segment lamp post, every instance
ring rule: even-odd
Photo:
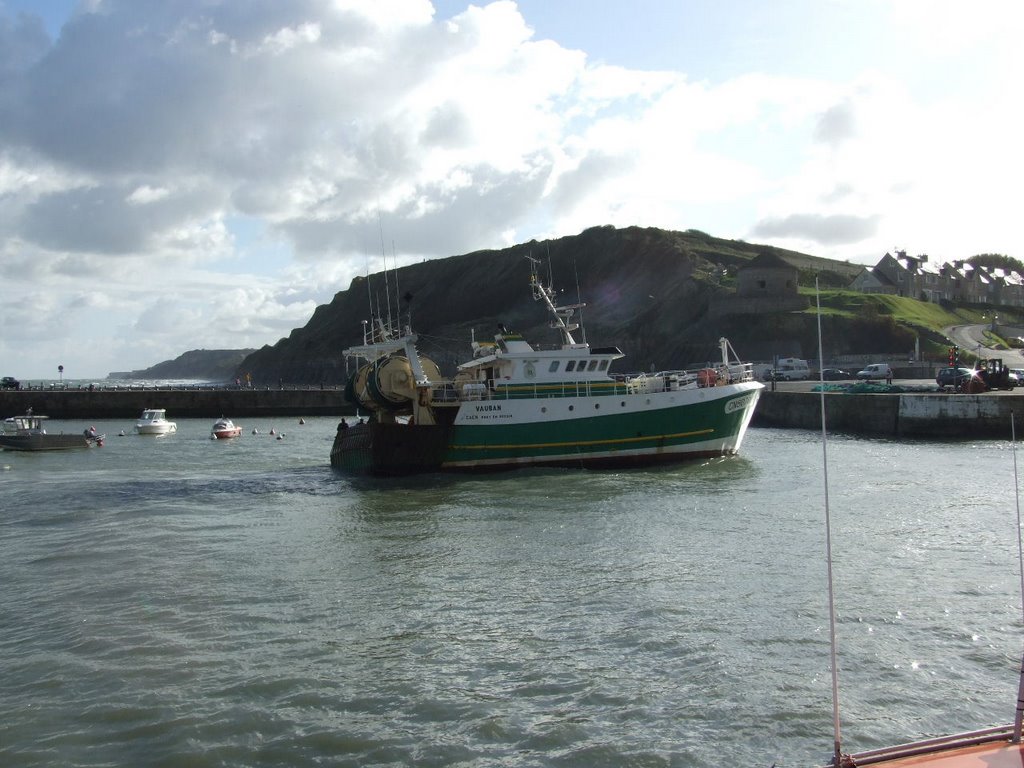
[[[64,367],[61,363],[58,367],[59,376],[61,385],[62,385],[63,379],[63,375]]]

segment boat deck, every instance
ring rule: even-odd
[[[851,756],[848,765],[852,768],[866,766],[880,766],[890,768],[1024,768],[1024,744],[1011,742],[1012,727],[999,727],[990,729],[859,753]]]

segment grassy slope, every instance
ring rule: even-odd
[[[955,325],[988,323],[991,319],[991,309],[979,309],[963,307],[947,309],[940,305],[892,295],[870,294],[841,290],[821,290],[820,299],[822,315],[852,319],[888,316],[898,325],[908,328],[922,336],[922,352],[927,356],[944,354],[946,344],[943,329]],[[800,291],[809,297],[812,306],[805,312],[813,313],[817,311],[815,289],[802,287]],[[1020,324],[1020,318],[1007,311],[1000,311],[1006,323]],[[993,341],[997,343],[1002,340],[993,337]]]

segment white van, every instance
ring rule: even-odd
[[[794,380],[805,380],[811,378],[811,372],[808,364],[806,360],[794,358],[782,358],[777,361],[777,367],[769,374],[777,380],[793,381]]]
[[[856,378],[869,380],[876,379],[891,379],[893,375],[892,370],[889,365],[885,363],[879,364],[871,364],[856,373]]]

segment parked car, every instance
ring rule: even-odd
[[[941,387],[948,387],[946,386],[958,387],[962,386],[965,382],[969,381],[974,374],[974,370],[963,367],[943,367],[937,372],[936,379],[936,384]]]
[[[854,378],[850,372],[842,369],[834,368],[826,368],[821,371],[821,378],[825,380],[830,380],[835,381],[842,380],[846,380]]]
[[[863,369],[857,372],[856,377],[860,379],[870,380],[875,379],[886,379],[892,377],[892,370],[888,364],[883,363],[881,364],[870,364]]]
[[[20,382],[12,376],[4,376],[0,381],[0,388],[5,389],[11,389],[20,390],[21,386]]]

